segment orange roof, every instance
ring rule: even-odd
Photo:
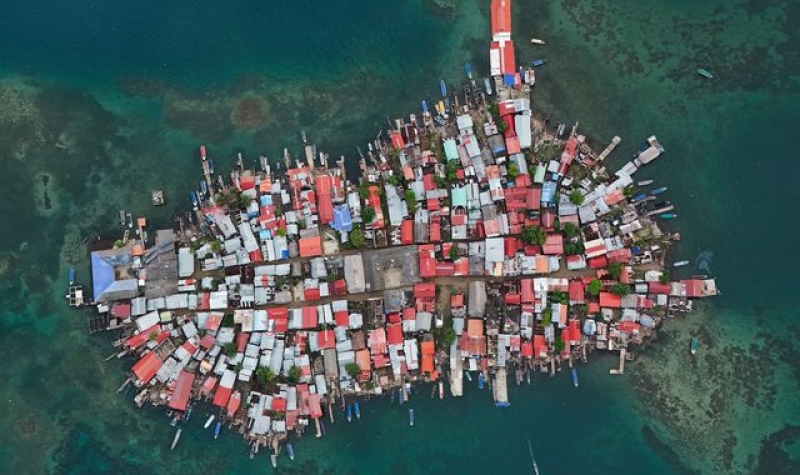
[[[470,337],[476,337],[483,336],[483,320],[479,319],[469,319],[468,322],[468,332],[467,332]]]
[[[300,257],[307,257],[322,256],[322,244],[320,236],[313,236],[300,239],[299,244]]]
[[[131,251],[131,255],[135,257],[143,255],[144,251],[143,247],[139,244],[135,244],[132,248]]]
[[[140,227],[145,227],[146,225],[146,218],[142,217],[138,217],[140,218],[137,218],[137,226]]]
[[[434,341],[430,340],[425,341],[421,342],[421,351],[422,355],[433,355],[435,352],[435,346]]]

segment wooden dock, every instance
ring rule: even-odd
[[[620,351],[620,358],[619,365],[618,369],[612,369],[610,370],[610,374],[615,375],[620,375],[624,374],[624,369],[625,365],[626,355],[627,352],[625,348],[621,348]]]
[[[611,154],[616,147],[621,141],[621,138],[618,136],[614,136],[611,142],[601,153],[597,158],[597,162],[602,162],[607,156]]]

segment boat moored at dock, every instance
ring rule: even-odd
[[[205,429],[209,428],[215,419],[215,415],[211,415],[207,420],[204,425],[204,429]]]
[[[659,214],[658,217],[664,220],[670,220],[674,219],[678,217],[678,215],[674,213],[661,213],[663,214]]]
[[[573,382],[573,383],[576,388],[579,387],[579,382],[576,368],[572,366],[571,370],[571,374]]]
[[[179,441],[181,436],[182,430],[181,428],[178,428],[173,440],[170,450],[174,450],[177,445]]]
[[[217,421],[214,431],[214,438],[215,440],[219,438],[220,432],[221,434],[222,423],[221,421]]]
[[[686,265],[690,263],[691,262],[687,260],[683,260],[681,261],[675,262],[673,265],[673,267],[681,267]]]
[[[473,79],[473,75],[471,65],[468,61],[464,65],[464,67],[465,73],[470,80]]]
[[[489,78],[484,78],[484,85],[486,94],[491,96],[493,92]]]
[[[415,415],[414,410],[412,407],[410,410],[409,408],[409,424],[410,426],[414,426],[415,419]]]
[[[655,180],[644,180],[638,182],[637,185],[638,186],[642,187],[651,185],[654,181]]]
[[[668,189],[665,185],[664,187],[660,187],[653,190],[651,190],[650,194],[653,196],[659,195],[668,190]]]
[[[541,66],[546,64],[547,60],[548,59],[537,59],[532,61],[532,66],[535,67]]]
[[[293,447],[291,443],[289,442],[287,442],[286,446],[286,450],[290,460],[294,461],[295,457]]]
[[[359,403],[360,402],[356,401],[354,403],[354,412],[357,419],[360,419],[360,408]]]
[[[444,97],[448,96],[447,95],[447,90],[445,81],[443,79],[441,80],[440,81],[440,87],[441,95]]]

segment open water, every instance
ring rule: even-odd
[[[0,308],[0,473],[270,473],[265,456],[250,460],[239,438],[225,434],[217,441],[201,427],[205,416],[200,408],[175,452],[168,451],[173,432],[160,410],[135,411],[129,398],[115,392],[130,361],[102,361],[111,352],[109,336],[88,336],[82,313],[69,311],[62,300],[68,267],[75,265],[83,282],[89,277],[82,240],[97,234],[118,234],[117,212],[121,207],[168,225],[170,214],[186,208],[185,192],[200,178],[195,146],[204,141],[220,170],[232,164],[235,150],[251,160],[263,152],[277,158],[284,146],[299,152],[299,128],[333,156],[343,153],[353,160],[354,144],[368,141],[390,117],[416,111],[421,98],[437,96],[439,78],[459,82],[466,59],[483,75],[487,71],[488,2],[409,0],[170,2],[30,1],[6,0],[0,4]],[[531,386],[511,387],[511,408],[495,410],[488,393],[469,386],[463,399],[431,400],[425,386],[412,399],[417,425],[408,428],[405,409],[378,399],[363,404],[360,422],[328,424],[328,437],[296,442],[297,461],[281,460],[281,473],[532,473],[526,440],[531,440],[541,473],[800,473],[800,354],[795,242],[798,215],[796,131],[800,123],[799,1],[786,0],[532,0],[514,2],[514,27],[519,61],[548,58],[538,77],[533,104],[556,121],[576,121],[599,150],[616,134],[624,138],[609,166],[615,169],[653,133],[666,146],[666,154],[641,174],[666,186],[680,217],[670,226],[683,234],[674,259],[694,259],[711,250],[710,267],[724,293],[687,319],[670,323],[620,378],[607,375],[616,360],[599,356],[580,369],[581,389],[573,389],[569,376],[535,377]],[[170,205],[157,211],[149,206],[150,189],[164,188]],[[689,358],[686,344],[693,335],[701,341],[697,357]],[[545,47],[531,47],[527,39],[533,35],[548,40]],[[701,66],[717,76],[707,81],[694,73]]]

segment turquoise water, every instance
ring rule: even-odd
[[[111,352],[109,336],[87,336],[83,316],[66,308],[61,297],[68,267],[74,263],[82,280],[89,278],[82,243],[85,237],[118,233],[117,213],[122,207],[168,225],[171,213],[186,208],[185,190],[199,179],[195,146],[204,141],[221,169],[241,150],[250,161],[263,152],[277,158],[284,147],[299,151],[301,127],[327,152],[354,157],[354,144],[371,139],[388,117],[416,111],[420,99],[438,95],[438,80],[460,81],[463,60],[472,60],[477,71],[487,71],[488,9],[483,1],[459,1],[453,13],[428,1],[314,2],[138,2],[126,6],[97,2],[8,2],[0,7],[6,21],[0,24],[0,214],[4,225],[0,234],[0,342],[5,354],[0,389],[6,410],[0,412],[0,473],[187,473],[242,473],[269,469],[266,457],[249,460],[245,445],[227,434],[214,443],[197,415],[175,452],[168,451],[173,432],[159,410],[136,411],[130,399],[116,392],[129,361],[103,361]],[[797,205],[792,181],[798,170],[792,135],[800,120],[798,29],[798,1],[735,2],[566,0],[515,2],[514,17],[519,59],[548,58],[538,77],[533,104],[556,121],[576,120],[599,149],[617,133],[624,140],[609,162],[616,169],[650,135],[656,133],[668,152],[642,174],[666,185],[681,217],[673,223],[683,236],[675,259],[693,259],[704,250],[714,251],[712,269],[724,294],[684,321],[672,322],[620,378],[607,375],[614,358],[597,358],[581,370],[581,388],[575,391],[568,376],[534,378],[532,386],[511,387],[512,406],[504,412],[492,408],[489,394],[471,387],[463,400],[431,400],[424,386],[413,399],[418,424],[408,428],[405,410],[378,399],[363,404],[361,422],[329,424],[327,438],[296,443],[297,461],[281,468],[292,473],[530,473],[526,439],[531,439],[542,473],[799,473],[800,446],[799,357],[793,246]],[[149,207],[149,191],[163,187],[170,204],[159,211]],[[258,113],[243,119],[235,113],[243,100],[256,101]],[[696,359],[686,356],[686,340],[698,336],[702,347]],[[536,49],[526,42],[530,35],[547,39],[548,46]],[[716,73],[713,82],[696,76],[698,66]]]

